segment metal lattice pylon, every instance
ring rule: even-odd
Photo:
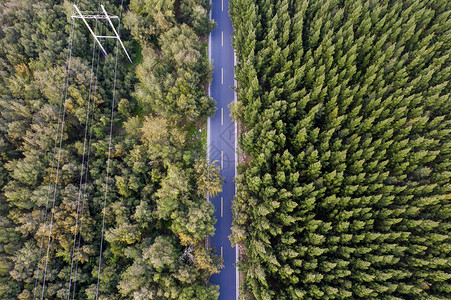
[[[100,42],[99,38],[113,39],[117,39],[120,43],[130,62],[133,62],[129,55],[118,33],[111,20],[112,19],[119,19],[119,16],[109,15],[102,4],[101,7],[103,14],[88,14],[84,15],[75,4],[74,7],[78,15],[71,16],[74,18],[78,18],[82,19],[85,24],[106,57],[108,54]],[[96,35],[85,19],[107,19],[115,35],[113,36],[102,36]]]

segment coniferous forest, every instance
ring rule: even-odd
[[[238,63],[235,70],[238,100],[233,113],[241,127],[240,144],[242,161],[238,167],[237,190],[232,241],[244,246],[239,265],[243,277],[241,295],[243,299],[425,299],[451,299],[450,225],[451,209],[450,161],[451,147],[450,89],[451,69],[451,2],[443,0],[368,1],[364,0],[231,0],[231,16],[235,31],[233,41]]]
[[[237,103],[230,109],[240,128],[237,185],[231,243],[240,246],[240,298],[248,299],[451,299],[451,96],[451,3],[444,0],[229,0],[230,14],[234,28],[233,44],[236,51]],[[205,200],[207,193],[213,196],[221,192],[222,181],[218,166],[206,160],[206,119],[215,113],[215,102],[206,93],[213,69],[208,57],[208,35],[215,25],[209,18],[209,0],[118,0],[110,1],[0,0],[0,299],[218,299],[219,287],[209,283],[211,275],[220,272],[222,260],[211,248],[205,247],[206,238],[214,233],[214,206]],[[121,46],[111,39],[102,41],[109,55],[102,54],[82,20],[73,18],[75,3],[84,13],[98,13],[101,3],[111,15],[120,16],[120,36],[133,61],[129,62]],[[107,36],[114,34],[106,21],[88,21],[97,34]]]
[[[213,205],[204,199],[208,191],[213,195],[221,190],[221,179],[217,168],[205,160],[205,130],[207,117],[214,112],[214,102],[206,93],[212,70],[208,59],[206,37],[215,24],[209,20],[209,2],[205,0],[154,0],[109,1],[1,0],[0,5],[0,250],[0,299],[9,299],[109,299],[217,299],[218,287],[209,283],[210,276],[220,271],[221,259],[204,245],[205,237],[214,233]],[[94,47],[92,36],[80,19],[73,20],[74,4],[82,10],[98,12],[101,3],[111,15],[122,16],[120,34],[134,62],[129,63],[120,45],[118,51],[116,82],[114,78],[116,41],[103,40],[108,57]],[[100,35],[113,35],[108,23],[90,20],[90,25]]]

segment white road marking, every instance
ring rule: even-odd
[[[223,11],[224,7],[224,1],[222,0],[222,6],[221,11]]]
[[[223,169],[223,150],[221,150],[221,169]]]
[[[221,125],[223,125],[223,108],[221,108]]]
[[[223,247],[221,245],[221,257],[223,257]]]
[[[221,33],[221,44],[223,47],[224,43],[224,39],[223,30]]]
[[[223,197],[221,197],[221,217],[223,217]]]
[[[221,84],[223,84],[223,68],[221,68]]]

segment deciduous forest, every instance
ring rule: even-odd
[[[238,168],[236,204],[232,241],[244,247],[239,266],[243,275],[241,297],[251,299],[413,299],[451,299],[450,242],[451,195],[450,191],[451,117],[450,84],[451,66],[451,2],[442,0],[371,1],[361,0],[344,1],[332,0],[231,0],[231,16],[235,31],[233,41],[238,63],[236,71],[238,101],[233,113],[241,125],[240,146],[244,161]]]
[[[205,200],[207,192],[213,195],[221,191],[221,179],[217,168],[205,160],[206,118],[214,112],[214,102],[205,92],[211,77],[211,68],[207,53],[206,37],[215,24],[209,20],[209,2],[205,0],[155,0],[105,1],[1,0],[0,5],[0,240],[0,299],[7,299],[68,299],[183,299],[217,299],[218,287],[209,283],[210,276],[220,271],[221,258],[203,246],[205,237],[214,233],[213,205]],[[108,56],[95,48],[92,36],[80,19],[72,20],[73,4],[77,4],[80,10],[98,12],[101,3],[109,13],[122,17],[120,35],[134,62],[129,63],[122,49],[118,49],[117,81],[114,80],[116,41],[103,40]],[[89,20],[98,35],[112,35],[111,30],[105,22]],[[112,106],[114,110],[114,118],[111,124]],[[112,132],[112,142],[110,147],[110,125]]]
[[[239,127],[239,157],[231,243],[240,247],[240,299],[451,299],[451,93],[451,2],[443,0],[230,0],[229,9],[234,28],[233,45],[236,51],[237,102],[230,107]],[[215,101],[206,93],[213,72],[208,56],[208,35],[215,25],[209,18],[209,0],[125,0],[103,1],[0,0],[0,299],[218,299],[219,287],[210,283],[210,276],[221,271],[222,258],[204,244],[208,236],[214,234],[214,207],[205,196],[221,193],[222,181],[217,164],[206,160],[206,119],[215,113]],[[75,3],[84,13],[98,13],[100,5],[122,20],[112,19],[133,61],[129,61],[116,40],[101,40],[109,55],[102,54],[82,20],[73,18]],[[88,20],[98,35],[113,35],[105,20]]]

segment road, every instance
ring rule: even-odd
[[[211,18],[217,23],[210,36],[210,43],[209,54],[214,66],[212,82],[210,88],[210,95],[216,102],[217,109],[215,115],[208,120],[208,158],[212,161],[217,160],[221,168],[221,174],[224,178],[223,192],[210,200],[215,205],[215,216],[217,220],[215,233],[210,240],[210,246],[216,248],[217,253],[224,258],[224,267],[220,273],[212,276],[211,282],[220,286],[220,300],[237,300],[238,293],[237,270],[234,265],[237,259],[237,248],[232,248],[228,237],[231,233],[232,217],[232,203],[235,192],[235,186],[234,181],[236,169],[235,165],[236,157],[236,127],[230,116],[230,110],[228,106],[234,99],[234,92],[231,88],[234,84],[234,52],[231,44],[232,26],[228,11],[228,0],[212,0]]]

